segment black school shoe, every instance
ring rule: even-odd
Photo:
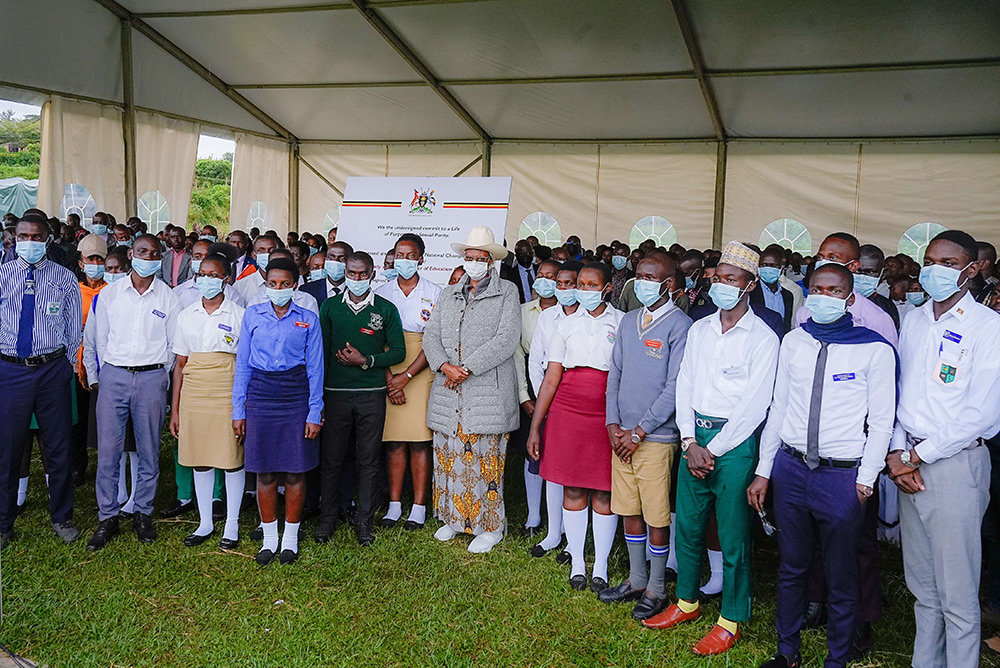
[[[204,535],[190,534],[184,539],[183,544],[187,547],[194,547],[202,544],[206,542],[215,535],[216,532],[214,528],[210,533]]]
[[[150,516],[137,512],[133,516],[133,528],[140,542],[147,544],[153,543],[157,537],[157,533]]]
[[[572,589],[579,591],[586,591],[588,583],[586,576],[581,574],[574,576],[569,579],[569,583]]]
[[[638,621],[649,619],[663,611],[671,600],[665,595],[659,598],[644,595],[639,598],[631,613],[632,617]]]
[[[283,549],[278,556],[279,562],[284,565],[289,565],[293,563],[298,559],[299,553],[297,550],[295,551],[288,549]]]
[[[628,581],[626,581],[615,587],[610,587],[603,590],[598,593],[599,600],[604,603],[619,603],[629,601],[636,601],[643,597],[644,589],[633,589]]]
[[[86,551],[96,551],[101,549],[115,537],[119,535],[120,531],[119,518],[115,516],[100,522],[97,528],[86,546]]]
[[[161,510],[159,514],[161,518],[174,518],[195,510],[196,508],[194,501],[189,501],[185,503],[181,503],[179,500],[175,500],[172,504],[165,509]]]
[[[257,563],[262,566],[268,565],[275,558],[275,554],[272,550],[266,549],[262,549],[258,551],[255,557]]]
[[[798,668],[801,664],[801,657],[798,653],[793,657],[789,657],[780,653],[777,653],[761,664],[759,668]]]

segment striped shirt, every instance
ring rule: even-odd
[[[80,290],[75,276],[71,271],[47,259],[43,259],[34,266],[33,274],[35,290],[35,315],[32,334],[31,356],[46,355],[64,346],[71,364],[74,360],[82,338],[82,314]],[[17,356],[16,350],[22,302],[27,285],[26,281],[30,265],[22,258],[0,265],[0,353],[11,356]]]

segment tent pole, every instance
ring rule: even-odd
[[[491,176],[492,144],[492,141],[484,141],[482,145],[482,176],[486,177]]]
[[[125,212],[128,217],[137,216],[137,185],[136,162],[136,128],[135,111],[133,95],[133,55],[131,35],[131,23],[123,18],[120,22],[121,30],[121,51],[123,75],[123,96],[124,106],[122,119],[123,130],[125,180]]]
[[[727,141],[719,141],[717,151],[717,163],[715,187],[714,213],[712,243],[712,248],[722,248],[724,214],[726,174],[727,164]]]
[[[289,146],[289,227],[290,231],[299,231],[299,144],[293,141]]]

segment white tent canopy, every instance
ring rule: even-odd
[[[45,49],[8,49],[0,82],[5,97],[58,95],[115,107],[123,112],[125,210],[135,207],[135,112],[155,113],[199,124],[202,131],[270,137],[285,144],[288,181],[281,220],[310,230],[320,227],[314,213],[339,200],[346,175],[390,172],[449,176],[459,172],[516,174],[508,235],[516,234],[522,215],[547,211],[559,221],[563,236],[575,232],[590,240],[625,237],[639,218],[630,201],[671,222],[685,245],[704,245],[739,233],[753,242],[772,216],[814,215],[803,222],[817,240],[829,229],[854,229],[891,247],[906,229],[930,216],[947,227],[995,228],[1000,174],[1000,13],[992,0],[888,2],[853,0],[838,3],[792,0],[753,4],[736,0],[590,0],[356,0],[310,4],[303,0],[13,0],[0,6],[0,22],[41,37]],[[939,171],[952,188],[957,181],[976,204],[951,211],[930,210]],[[867,180],[868,155],[926,177],[923,188],[907,189],[888,167],[888,183]],[[867,220],[862,193],[882,194],[898,186],[899,220],[880,213]],[[795,184],[812,170],[827,177]],[[764,178],[751,189],[742,174]],[[233,211],[232,223],[242,223],[248,212]],[[750,159],[750,171],[727,164]],[[448,155],[467,157],[456,170]],[[317,166],[341,162],[340,171]]]

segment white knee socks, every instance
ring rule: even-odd
[[[18,507],[25,504],[29,478],[23,477],[18,480],[17,503]]]
[[[711,575],[710,579],[705,585],[700,588],[700,592],[705,595],[714,595],[722,592],[723,582],[723,556],[721,551],[707,550],[711,569]]]
[[[606,515],[599,514],[595,511],[593,515],[593,532],[595,551],[595,557],[592,575],[593,578],[600,578],[607,581],[608,577],[607,568],[608,559],[618,526],[618,516],[614,514]]]
[[[584,556],[584,547],[587,529],[589,512],[588,507],[578,511],[569,510],[564,508],[562,512],[563,516],[563,524],[565,528],[568,545],[568,550],[572,558],[571,576],[586,575],[586,568]]]
[[[547,517],[548,521],[548,531],[546,536],[540,544],[543,549],[548,550],[555,549],[562,542],[563,526],[563,485],[546,481],[545,485]]]
[[[212,496],[215,474],[214,468],[206,471],[193,470],[194,489],[199,513],[200,524],[194,532],[195,535],[204,536],[212,532],[214,528],[212,516]]]
[[[529,462],[525,459],[524,468],[524,479],[526,491],[528,511],[528,516],[524,526],[529,527],[536,527],[540,525],[541,521],[541,502],[543,481],[539,474],[529,472]]]
[[[223,538],[230,540],[238,540],[238,523],[240,510],[245,483],[245,470],[241,468],[236,471],[229,471],[225,473],[225,482],[227,514]]]

